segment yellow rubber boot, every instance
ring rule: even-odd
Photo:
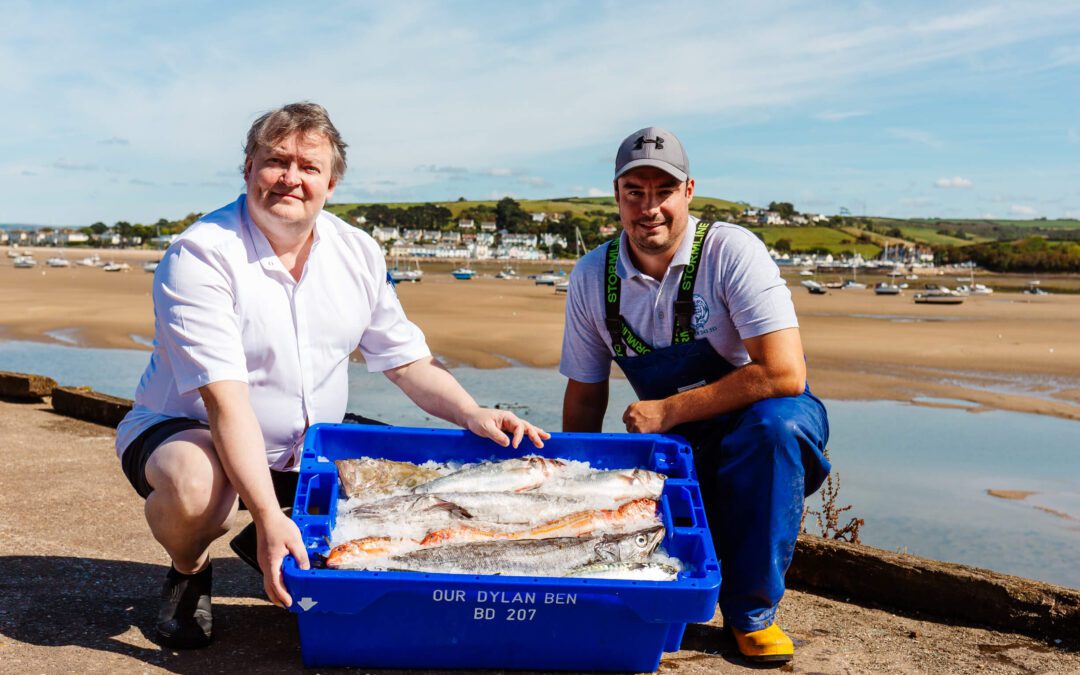
[[[743,657],[756,662],[784,662],[789,661],[793,658],[794,646],[790,638],[774,623],[765,629],[749,632],[743,631],[736,628],[732,628],[737,646]]]

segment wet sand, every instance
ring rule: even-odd
[[[958,306],[915,305],[910,290],[897,297],[876,297],[871,290],[837,290],[821,297],[807,294],[793,275],[789,281],[800,319],[813,391],[826,398],[904,400],[923,405],[955,406],[974,411],[1001,409],[1080,419],[1080,295],[1029,296],[1011,292],[970,298]],[[565,296],[527,279],[501,280],[492,277],[501,265],[479,266],[482,275],[470,281],[456,281],[447,273],[452,263],[424,264],[425,278],[420,284],[400,284],[397,291],[410,317],[425,331],[433,351],[452,364],[491,368],[513,365],[556,367],[560,352]],[[43,261],[56,250],[41,249],[36,269],[14,269],[6,255],[0,258],[0,339],[66,342],[83,346],[146,349],[139,341],[152,337],[151,275],[141,270],[141,263],[161,256],[153,251],[115,251],[101,254],[102,259],[130,262],[130,271],[109,273],[90,267],[47,268]],[[516,266],[522,275],[543,269],[538,264]],[[73,261],[89,253],[70,249],[66,256]],[[941,282],[956,285],[950,276]]]

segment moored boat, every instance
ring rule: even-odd
[[[899,295],[901,292],[901,288],[896,284],[885,282],[878,282],[874,287],[874,293],[877,295]]]
[[[466,266],[455,269],[451,272],[452,276],[456,279],[463,280],[467,280],[471,279],[476,275],[476,271]]]
[[[37,261],[32,256],[26,255],[21,255],[13,259],[14,268],[32,268],[37,265]]]

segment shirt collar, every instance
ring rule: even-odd
[[[693,245],[694,234],[696,230],[698,219],[692,216],[688,216],[688,223],[681,242],[668,268],[683,266],[689,263]],[[617,273],[623,280],[646,275],[635,267],[628,253],[629,247],[625,230],[620,230],[620,244],[619,259],[617,263]]]
[[[246,203],[246,195],[240,195],[240,200],[243,222],[246,228],[256,254],[263,269],[281,272],[285,271],[281,261],[273,250],[269,240],[251,218]],[[308,260],[310,262],[312,256],[321,239],[320,229],[320,221],[324,217],[321,211],[316,219],[313,229],[314,237]]]

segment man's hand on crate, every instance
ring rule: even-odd
[[[273,510],[266,513],[265,517],[256,520],[256,525],[258,540],[258,560],[263,573],[264,589],[271,602],[281,607],[291,607],[292,600],[284,585],[281,566],[285,555],[290,554],[295,558],[300,569],[309,569],[309,561],[300,531],[292,520],[279,510]]]
[[[544,447],[543,441],[550,438],[550,434],[539,427],[519,418],[512,412],[505,410],[478,407],[466,414],[464,426],[476,435],[488,438],[505,448],[509,444],[516,449],[526,435],[536,448]],[[505,431],[512,434],[512,439],[506,435]]]

